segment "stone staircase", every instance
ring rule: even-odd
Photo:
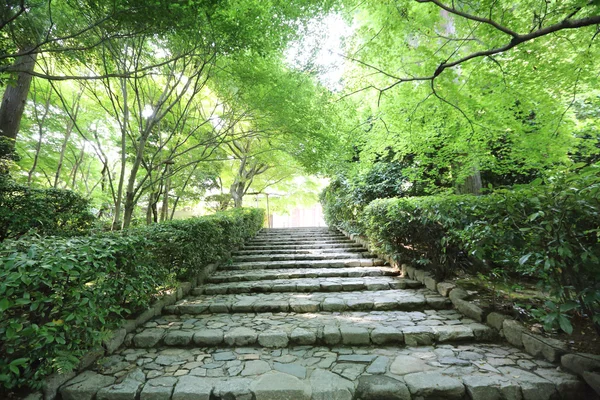
[[[464,317],[452,308],[448,299],[422,287],[419,282],[399,277],[399,272],[338,233],[324,228],[266,229],[234,254],[231,264],[223,265],[203,286],[193,290],[192,295],[163,310],[163,314],[127,336],[126,346],[63,386],[60,391],[63,400],[169,400],[295,400],[322,399],[333,400],[454,399],[509,400],[582,399],[595,398],[577,378],[544,361],[535,359],[517,349],[501,343],[491,328]]]

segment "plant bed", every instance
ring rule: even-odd
[[[539,290],[533,282],[527,280],[512,278],[495,280],[462,273],[458,276],[448,280],[457,286],[467,291],[471,296],[469,301],[485,309],[507,315],[523,323],[530,332],[562,341],[568,345],[570,351],[600,355],[600,336],[596,331],[591,320],[577,313],[569,313],[569,319],[573,329],[572,333],[568,334],[559,329],[545,329],[543,323],[537,318],[532,310],[543,309],[545,303],[549,298],[548,294]]]

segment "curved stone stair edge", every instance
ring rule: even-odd
[[[112,354],[124,344],[126,336],[156,316],[162,315],[163,308],[174,304],[186,296],[190,294],[193,289],[204,284],[205,280],[217,270],[221,263],[212,263],[207,265],[190,281],[178,282],[175,289],[169,291],[164,294],[144,311],[139,314],[134,318],[123,319],[118,329],[113,330],[108,333],[108,339],[103,341],[102,347],[89,350],[85,355],[81,357],[78,367],[69,373],[60,373],[56,372],[45,378],[42,388],[42,392],[36,392],[29,395],[23,400],[53,400],[57,397],[60,387],[80,373],[87,369],[94,363],[104,356]],[[229,259],[225,256],[223,260]]]
[[[400,269],[404,276],[420,282],[429,289],[449,298],[456,309],[467,317],[486,324],[497,331],[499,336],[514,346],[537,358],[543,358],[552,363],[560,363],[561,367],[579,376],[600,396],[600,356],[584,353],[574,353],[569,351],[566,343],[556,339],[548,338],[529,332],[525,326],[510,316],[498,312],[494,312],[484,309],[469,301],[469,294],[463,289],[450,282],[438,281],[428,272],[405,264],[398,266],[398,262],[390,255],[381,253],[374,248],[366,237],[350,233],[336,226],[337,230],[356,243],[362,245],[379,258],[384,260],[392,266]]]

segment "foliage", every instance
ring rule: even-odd
[[[405,164],[384,161],[374,163],[365,170],[354,173],[349,173],[345,176],[341,176],[335,179],[331,183],[321,194],[321,202],[324,207],[325,220],[332,226],[340,226],[351,232],[360,232],[364,229],[358,217],[369,203],[376,199],[383,198],[400,197],[422,193],[421,189],[410,181],[405,174]]]
[[[86,350],[100,345],[109,329],[115,328],[120,319],[146,308],[159,293],[174,286],[176,280],[192,278],[207,264],[221,260],[234,248],[253,235],[263,226],[264,211],[257,209],[238,209],[203,217],[158,224],[138,229],[73,238],[51,237],[47,238],[29,237],[5,241],[0,249],[0,261],[3,267],[0,273],[0,383],[7,389],[26,386],[37,388],[44,376],[54,371],[67,371],[77,366],[78,359]]]
[[[542,289],[556,299],[558,305],[546,311],[548,317],[540,314],[540,318],[545,318],[548,327],[558,323],[563,330],[569,330],[565,317],[556,313],[556,309],[562,312],[571,309],[564,304],[576,304],[578,311],[593,319],[600,326],[600,318],[597,314],[600,303],[599,275],[597,266],[600,261],[600,166],[594,165],[555,174],[544,180],[540,179],[530,185],[498,190],[486,196],[456,195],[383,199],[373,201],[362,212],[348,213],[352,205],[343,203],[344,198],[325,193],[324,197],[326,214],[330,223],[351,223],[370,239],[381,251],[394,255],[405,262],[420,264],[442,278],[461,268],[472,268],[474,264],[478,272],[502,270],[506,273],[536,279]]]
[[[329,226],[337,226],[349,232],[358,233],[363,233],[363,229],[358,218],[361,211],[353,201],[352,196],[352,190],[350,184],[347,179],[338,177],[331,182],[320,194],[320,201],[323,207],[324,219]]]
[[[206,196],[204,200],[207,204],[208,208],[213,212],[224,211],[231,207],[232,200],[232,196],[228,193],[224,193],[222,194],[218,194]]]
[[[569,164],[572,153],[582,151],[578,158],[588,160],[589,151],[597,154],[595,129],[582,129],[583,118],[579,104],[589,99],[598,86],[598,76],[594,71],[599,52],[597,29],[591,26],[545,35],[511,49],[484,57],[475,57],[437,74],[439,66],[478,52],[503,47],[511,38],[488,23],[476,23],[458,13],[474,15],[485,21],[489,19],[516,32],[525,34],[569,18],[575,19],[598,14],[598,4],[573,1],[549,3],[542,0],[529,0],[516,3],[503,1],[455,2],[366,0],[353,2],[356,7],[348,9],[347,17],[354,30],[345,47],[344,89],[339,99],[355,112],[350,117],[355,128],[341,134],[346,147],[358,149],[361,164],[369,164],[391,151],[397,162],[412,156],[414,167],[406,172],[413,181],[431,181],[435,186],[460,184],[474,169],[480,171],[486,187],[489,182],[495,186],[527,183],[539,176],[539,172]],[[598,109],[592,100],[585,108],[587,114]],[[435,176],[426,176],[430,165],[438,170]],[[442,10],[440,4],[459,11],[455,13]],[[588,125],[597,125],[597,120],[590,119]]]
[[[17,239],[33,230],[38,234],[45,236],[49,235],[70,236],[84,234],[90,231],[95,217],[90,213],[88,200],[72,191],[57,189],[36,189],[14,183],[7,179],[0,186],[0,241],[7,239]]]
[[[198,266],[205,265],[219,260],[235,247],[239,246],[247,239],[255,234],[263,225],[264,218],[262,210],[242,208],[219,212],[212,215],[143,226],[132,230],[135,234],[146,238],[148,242],[144,249],[154,258],[153,264],[165,267],[179,280],[192,278],[196,274]]]

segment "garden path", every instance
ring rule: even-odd
[[[584,384],[573,375],[560,371],[556,365],[536,359],[499,340],[492,329],[465,317],[452,308],[448,299],[422,287],[419,282],[399,277],[399,272],[339,233],[325,228],[301,228],[297,229],[265,229],[234,254],[232,263],[222,266],[204,285],[193,290],[192,295],[164,309],[162,315],[152,320],[127,337],[125,346],[64,385],[60,391],[63,400],[159,400],[289,400],[318,399],[337,400],[366,399],[474,399],[478,400],[515,399],[535,400],[588,398]]]

